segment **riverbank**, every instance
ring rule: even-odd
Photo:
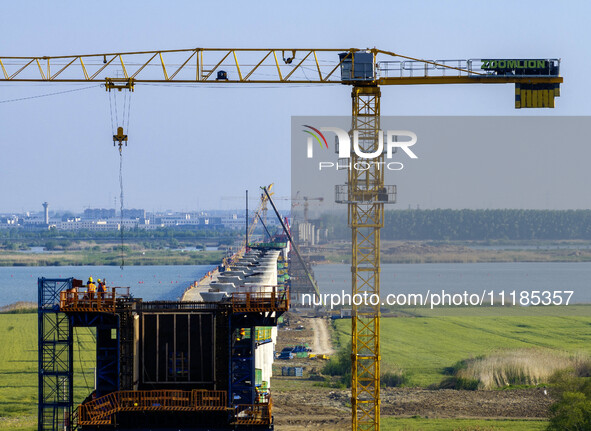
[[[591,243],[584,241],[560,241],[550,242],[528,241],[513,241],[488,243],[480,241],[470,242],[394,241],[382,241],[381,254],[381,264],[468,263],[531,262],[591,262]],[[97,265],[120,266],[121,256],[115,244],[105,244],[90,246],[94,243],[80,243],[62,250],[38,252],[7,250],[0,250],[0,267],[23,266],[70,266]],[[150,249],[138,244],[125,245],[125,266],[161,265],[217,265],[225,255],[224,251],[214,250]],[[302,247],[304,252],[314,264],[350,263],[351,249],[350,241],[333,241],[328,243],[311,247]]]
[[[0,251],[0,267],[21,266],[119,266],[121,262],[121,253],[113,251],[83,251],[58,251],[50,253],[26,253],[11,251]],[[124,262],[126,266],[167,265],[217,265],[225,255],[225,251],[194,251],[172,250],[131,250],[124,253]]]
[[[389,263],[404,264],[443,263],[486,263],[509,262],[591,262],[591,250],[588,243],[574,242],[561,242],[542,244],[528,242],[514,243],[503,245],[483,246],[478,243],[471,244],[461,243],[436,243],[428,241],[382,241],[380,256],[382,264]],[[341,241],[306,248],[306,253],[315,264],[350,263],[350,242]]]

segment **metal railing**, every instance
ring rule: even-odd
[[[119,295],[116,291],[117,288],[111,288],[110,291],[101,292],[93,291],[89,292],[87,289],[79,288],[73,288],[60,292],[60,310],[65,312],[69,311],[96,312],[115,312],[116,300],[119,297],[123,297],[126,295]]]
[[[377,69],[380,77],[417,77],[440,76],[467,76],[473,72],[471,65],[471,60],[426,60],[428,62],[409,60],[403,61],[387,61],[379,62]]]
[[[231,304],[234,312],[263,311],[287,311],[289,308],[289,293],[288,289],[281,291],[277,291],[277,287],[274,285],[272,292],[234,292],[231,296]]]
[[[114,415],[119,412],[148,411],[222,411],[227,409],[227,393],[223,391],[195,390],[191,391],[173,390],[159,390],[155,391],[122,391],[114,392],[78,406],[78,424],[83,425],[110,425],[114,423]]]
[[[272,329],[269,327],[257,327],[255,330],[255,342],[260,343],[266,342],[271,340],[272,338]]]
[[[486,76],[515,76],[550,77],[559,75],[560,59],[552,59],[467,59],[433,60],[418,61],[414,60],[392,61],[382,61],[377,63],[377,71],[380,78],[426,77],[465,76]]]
[[[385,185],[381,187],[374,185],[371,187],[366,187],[362,184],[355,190],[346,185],[335,185],[335,202],[340,203],[375,204],[373,203],[392,204],[396,203],[396,198],[397,190],[395,185]]]

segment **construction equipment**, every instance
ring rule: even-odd
[[[308,223],[309,207],[309,201],[316,201],[323,202],[325,198],[321,197],[317,197],[313,198],[303,197],[304,203],[304,223]]]
[[[259,219],[262,219],[261,214],[265,214],[267,209],[267,205],[268,199],[267,195],[265,193],[261,193],[259,206],[253,215],[252,222],[249,224],[245,241],[245,246],[247,249],[249,245],[248,243],[248,239],[251,238],[256,228]],[[271,190],[274,184],[270,184],[266,189]],[[264,227],[266,231],[266,223],[262,221]],[[248,223],[248,212],[246,215]],[[262,186],[261,189],[265,189]]]
[[[260,198],[260,202],[252,218],[252,222],[248,221],[248,226],[246,230],[246,243],[251,238],[256,228],[259,219],[263,225],[263,227],[269,237],[271,236],[267,228],[267,198],[265,194],[261,192]],[[232,196],[222,196],[220,200],[225,200],[244,199],[244,197]],[[271,190],[273,186],[273,183],[266,187]],[[248,211],[248,191],[247,193],[247,209]],[[246,218],[249,219],[247,211]],[[290,199],[288,198],[279,198],[282,199]],[[248,244],[243,245],[248,247]]]
[[[309,222],[309,202],[314,201],[323,202],[325,198],[321,197],[310,198],[306,196],[302,198],[298,198],[300,192],[298,191],[295,198],[292,199],[292,217],[295,222],[296,219],[295,208],[301,205],[303,206],[303,221],[298,220],[297,223],[299,235],[299,241],[302,246],[307,245],[307,246],[314,245],[314,225]]]
[[[51,57],[0,57],[1,82],[102,82],[107,89],[131,90],[140,83],[225,85],[238,84],[344,84],[352,87],[352,129],[359,132],[359,149],[365,154],[374,152],[378,147],[378,133],[380,129],[380,86],[391,85],[443,84],[515,84],[515,108],[553,108],[563,80],[559,75],[560,59],[505,59],[423,60],[379,49],[223,49],[193,48],[185,50],[151,51]],[[383,205],[395,202],[396,186],[384,184],[384,172],[378,168],[385,158],[382,154],[376,158],[372,168],[359,172],[350,168],[346,184],[336,187],[336,201],[347,204],[352,237],[352,293],[380,294],[380,230],[383,225]],[[371,307],[354,307],[352,319],[352,430],[379,430],[380,382],[379,305]],[[352,148],[350,158],[352,165],[360,159]]]
[[[282,218],[274,202],[268,188],[262,187],[263,191],[271,205],[282,227],[284,232],[288,239],[294,252],[305,271],[306,275],[312,286],[317,296],[320,297],[320,292],[315,280],[312,276],[300,253],[296,243],[295,244],[292,238],[290,232]]]
[[[299,191],[295,198],[291,199],[292,203],[292,206],[297,206],[301,204],[297,202],[303,202],[303,204],[304,210],[303,208],[304,223],[307,223],[309,219],[309,203],[310,201],[314,201],[323,202],[325,198],[321,197],[309,197],[305,196],[301,198],[297,197],[299,196]]]

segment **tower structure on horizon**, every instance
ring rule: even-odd
[[[49,223],[49,214],[48,209],[49,205],[48,202],[45,202],[41,205],[43,205],[44,211],[44,222],[47,226]]]

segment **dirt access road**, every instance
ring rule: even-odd
[[[328,327],[329,323],[329,320],[324,318],[309,318],[304,320],[308,326],[310,326],[313,332],[313,338],[311,346],[312,350],[312,353],[319,354],[326,354],[330,355],[334,353],[330,337],[330,332]]]

